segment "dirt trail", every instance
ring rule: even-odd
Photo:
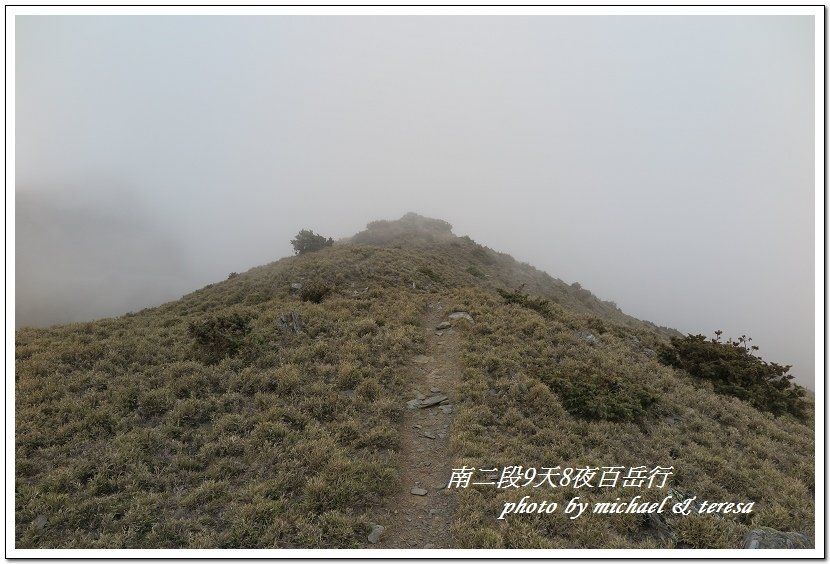
[[[400,491],[389,497],[387,503],[373,513],[374,522],[385,528],[377,544],[365,543],[368,548],[454,548],[451,526],[455,508],[455,491],[446,489],[452,470],[453,459],[449,444],[461,371],[459,336],[457,329],[436,330],[440,323],[447,321],[449,313],[441,301],[435,300],[428,304],[428,314],[423,327],[426,337],[426,352],[412,359],[410,369],[410,387],[408,396],[400,399],[406,405],[402,428],[402,445],[400,454],[402,482]],[[417,400],[437,401],[440,396],[446,396],[446,400],[430,407],[419,407],[423,403]],[[412,494],[413,488],[426,489],[426,495]],[[455,326],[468,322],[461,319],[452,322]]]

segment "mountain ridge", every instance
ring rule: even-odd
[[[660,351],[681,333],[630,317],[610,302],[452,232],[449,223],[409,213],[399,220],[371,222],[365,231],[321,249],[260,266],[187,294],[178,300],[116,318],[16,332],[16,543],[17,547],[250,548],[305,548],[368,547],[371,533],[380,547],[541,548],[735,548],[754,527],[770,527],[812,535],[814,483],[812,405],[806,421],[772,416],[660,361]],[[585,515],[576,525],[563,515],[497,518],[505,506],[530,493],[564,505],[575,494],[602,504],[631,491],[622,489],[439,488],[437,483],[407,484],[439,443],[442,454],[428,475],[449,478],[452,468],[672,466],[672,492],[716,501],[757,502],[754,514],[644,520],[641,515]],[[439,523],[450,535],[435,543],[406,529],[420,517]],[[432,388],[448,390],[443,409],[417,407]],[[669,490],[643,489],[644,501],[659,501]]]

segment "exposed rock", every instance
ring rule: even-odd
[[[663,516],[657,513],[649,513],[648,518],[649,522],[656,532],[659,537],[666,540],[676,541],[676,536]]]
[[[435,548],[435,545],[433,544],[427,544],[423,547],[426,549],[431,549]]]
[[[577,331],[576,336],[586,341],[590,344],[594,345],[600,342],[599,338],[594,335],[588,331]]]
[[[291,311],[293,312],[286,313],[280,316],[277,323],[279,328],[283,331],[296,333],[298,334],[302,332],[304,325],[301,317],[297,312]]]
[[[472,317],[468,312],[454,312],[448,315],[450,320],[464,319],[471,323],[475,323]]]
[[[644,354],[649,357],[653,357],[657,356],[657,354],[654,350],[647,348],[643,349],[643,351]]]
[[[385,529],[383,526],[376,524],[371,524],[371,531],[368,536],[368,541],[373,544],[376,544],[379,540],[381,536]]]
[[[41,514],[36,517],[32,523],[36,529],[41,530],[46,526],[48,520],[47,517]]]
[[[803,534],[794,532],[783,532],[767,527],[759,527],[749,532],[744,539],[744,549],[809,549],[814,547],[814,543],[812,539]]]
[[[291,283],[290,285],[290,289],[291,293],[297,293],[302,287],[302,283]]]
[[[409,409],[418,409],[421,405],[421,400],[417,399],[414,399],[409,401],[406,404]]]
[[[440,323],[440,324],[436,326],[436,330],[440,331],[451,327],[451,323],[447,321],[445,321]]]
[[[438,404],[448,399],[447,396],[438,394],[438,395],[431,396],[425,399],[421,400],[419,407],[424,408],[430,407]]]
[[[431,362],[434,360],[433,357],[424,355],[416,355],[416,356],[412,358],[412,361],[417,364],[426,364]]]
[[[448,414],[452,413],[453,409],[453,406],[449,404],[445,404],[443,405],[439,405],[439,408],[443,413]]]
[[[421,434],[425,437],[433,440],[437,438],[435,434],[429,431],[426,431]]]
[[[428,492],[426,491],[428,490],[418,487],[413,487],[410,491],[411,494],[419,496],[426,496]]]
[[[439,388],[435,387],[431,387],[430,390],[431,393],[439,393],[441,390]]]

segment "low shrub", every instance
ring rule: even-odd
[[[438,274],[429,267],[423,266],[417,269],[418,272],[426,276],[434,282],[440,282],[441,278]]]
[[[626,379],[599,373],[585,375],[581,374],[570,377],[554,377],[551,381],[551,387],[559,395],[566,410],[573,415],[592,420],[603,420],[621,422],[642,420],[651,413],[658,402],[658,397],[647,389]]]
[[[538,298],[532,297],[522,291],[523,285],[513,292],[497,288],[497,291],[506,303],[513,303],[538,312],[543,315],[548,315],[550,312],[549,306],[550,300],[542,298]]]
[[[321,303],[325,297],[331,293],[331,288],[321,283],[312,283],[302,287],[299,293],[301,299],[306,302]]]
[[[791,367],[767,362],[752,354],[759,348],[749,345],[750,338],[743,336],[736,341],[721,342],[720,338],[721,332],[717,330],[715,338],[708,339],[703,335],[689,335],[683,338],[671,337],[669,345],[662,345],[658,358],[665,364],[684,370],[694,377],[704,379],[713,383],[716,392],[734,396],[746,401],[758,409],[778,415],[789,413],[802,420],[806,418],[807,407],[804,399],[805,389],[792,383],[793,376],[787,373]]]
[[[485,274],[479,269],[473,265],[471,265],[466,268],[466,272],[477,278],[484,278]]]
[[[237,312],[227,314],[216,315],[198,322],[191,322],[188,328],[189,335],[194,340],[193,347],[196,358],[206,364],[218,364],[223,358],[235,355],[241,347],[245,338],[251,332],[250,323],[252,317],[248,314]]]

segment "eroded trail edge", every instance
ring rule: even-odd
[[[366,546],[377,548],[451,548],[455,546],[451,528],[456,505],[454,492],[446,487],[452,472],[453,459],[449,438],[455,414],[461,371],[459,325],[471,322],[467,315],[447,311],[445,304],[436,299],[428,303],[428,311],[423,328],[426,338],[426,352],[413,358],[409,367],[411,385],[407,397],[400,399],[406,407],[401,430],[402,442],[400,455],[402,482],[400,491],[390,497],[385,505],[373,513],[374,522],[384,528],[381,533],[377,527]]]

